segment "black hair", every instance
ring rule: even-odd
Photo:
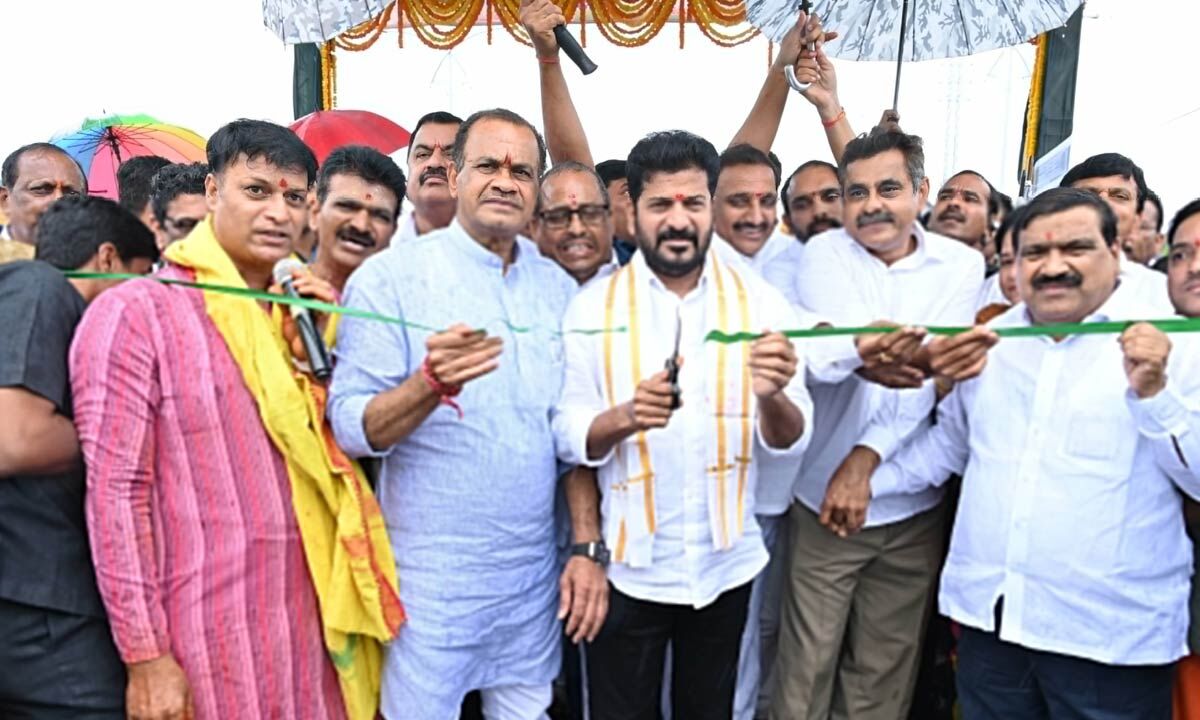
[[[589,176],[596,184],[604,205],[609,207],[611,200],[607,187],[601,175],[594,169],[585,164],[574,161],[563,161],[556,164],[549,170],[544,173],[540,182],[543,189],[548,181],[557,175],[568,172],[573,172]],[[543,204],[542,193],[538,191],[535,212],[541,212]]]
[[[720,157],[712,143],[697,135],[681,130],[654,132],[640,140],[631,151],[626,161],[627,176],[630,197],[636,205],[642,193],[645,183],[653,173],[660,172],[674,173],[690,169],[702,170],[706,175],[710,196],[715,193],[721,165]]]
[[[782,192],[781,196],[786,204],[789,194],[791,185],[795,177],[802,172],[815,167],[822,167],[830,170],[836,178],[838,175],[838,168],[831,163],[821,160],[810,160],[798,166],[793,172],[783,183]]]
[[[626,179],[626,160],[610,159],[598,163],[595,167],[596,172],[606,187],[618,180],[622,180]]]
[[[1148,189],[1146,195],[1146,202],[1155,205],[1157,212],[1157,218],[1155,232],[1161,234],[1164,222],[1164,213],[1161,199],[1156,192]]]
[[[422,127],[427,124],[456,125],[461,125],[464,121],[454,114],[444,111],[434,111],[424,115],[418,120],[411,133],[410,139],[414,140]],[[412,144],[411,140],[407,150],[406,156],[411,155],[412,149]]]
[[[1007,213],[997,228],[993,236],[993,242],[998,256],[1001,253],[1002,243],[1004,235],[1011,231],[1015,231],[1015,227],[1021,220],[1022,211],[1025,210],[1023,206]],[[1016,244],[1015,235],[1013,241],[1015,250]]]
[[[135,214],[141,214],[151,201],[153,179],[159,170],[171,164],[167,158],[155,155],[132,157],[120,164],[117,174],[118,186],[118,202],[124,208]]]
[[[313,184],[317,171],[317,160],[311,149],[292,131],[284,127],[266,121],[239,119],[225,125],[216,131],[207,141],[207,160],[212,173],[219,176],[243,155],[249,160],[261,158],[273,165],[282,169],[305,172],[308,187]]]
[[[317,202],[323,204],[328,195],[331,177],[338,175],[348,175],[357,176],[367,183],[380,185],[389,189],[395,195],[396,203],[392,220],[398,219],[406,189],[406,178],[399,166],[388,156],[371,147],[359,145],[350,145],[337,148],[326,157],[319,170],[317,181]]]
[[[987,207],[987,213],[989,221],[999,213],[1000,209],[1000,204],[999,193],[986,177],[974,170],[967,169],[957,172],[945,181],[947,183],[954,179],[963,175],[973,175],[981,180],[987,188],[988,192]]]
[[[719,157],[721,170],[736,166],[751,166],[758,165],[768,167],[772,172],[775,190],[778,190],[781,181],[782,167],[777,157],[772,153],[768,153],[747,143],[740,143],[731,146],[721,153]]]
[[[1060,182],[1060,187],[1070,187],[1080,181],[1088,179],[1115,176],[1133,180],[1137,188],[1136,209],[1140,213],[1144,206],[1149,190],[1142,170],[1129,157],[1116,153],[1102,153],[1089,158],[1071,168]]]
[[[849,142],[845,148],[839,166],[839,180],[845,186],[847,168],[854,162],[871,158],[892,150],[900,151],[905,157],[907,171],[914,193],[918,191],[921,181],[925,178],[923,140],[918,136],[906,133],[898,129],[887,129],[877,126],[869,133],[862,134]]]
[[[108,243],[115,247],[119,257],[125,262],[142,257],[154,263],[159,257],[154,235],[136,216],[113,201],[97,196],[64,197],[50,205],[40,217],[35,227],[36,259],[46,262],[62,270],[75,270],[87,264],[98,252],[101,245]]]
[[[1062,213],[1077,207],[1086,207],[1095,211],[1100,218],[1101,230],[1106,246],[1113,247],[1117,241],[1117,222],[1115,214],[1106,202],[1096,194],[1079,189],[1061,187],[1048,190],[1037,196],[1029,203],[1015,212],[1019,218],[1012,223],[1014,251],[1019,245],[1020,235],[1036,218]]]
[[[1190,202],[1176,212],[1170,223],[1168,234],[1168,246],[1173,245],[1175,236],[1182,224],[1192,217],[1200,213],[1200,197]]]
[[[83,180],[83,189],[86,193],[87,185],[87,178],[81,166],[67,151],[55,144],[44,142],[36,142],[22,146],[8,155],[3,162],[0,172],[0,186],[12,190],[19,179],[19,164],[24,155],[31,153],[51,152],[60,154],[69,159],[77,167]]]
[[[193,163],[191,164],[169,164],[160,169],[154,176],[151,185],[150,201],[154,216],[161,225],[166,219],[168,205],[181,195],[205,195],[205,180],[209,172],[208,166],[203,163]]]
[[[475,112],[459,126],[455,137],[452,157],[457,171],[462,171],[465,160],[465,147],[470,133],[476,123],[486,120],[499,120],[527,129],[534,135],[537,144],[538,164],[536,171],[538,178],[545,172],[547,151],[545,142],[541,134],[532,124],[516,113],[502,107]]]

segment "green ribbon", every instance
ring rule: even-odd
[[[79,279],[112,280],[151,279],[164,284],[232,295],[257,301],[302,307],[322,313],[335,314],[381,322],[433,333],[442,332],[439,328],[400,318],[355,308],[331,304],[309,298],[294,297],[241,287],[213,284],[151,276],[120,273],[98,273],[82,271],[65,271],[66,277]],[[569,334],[590,335],[627,332],[627,328],[622,327],[569,330]],[[502,324],[515,334],[527,334],[537,331],[537,327],[516,325],[499,317],[496,321]],[[549,333],[559,335],[564,334],[559,329],[548,329]]]
[[[152,279],[161,283],[238,296],[257,301],[299,306],[319,312],[336,314],[392,324],[433,333],[440,332],[438,328],[407,320],[351,307],[335,305],[308,298],[299,298],[240,287],[202,283],[151,276],[116,273],[97,273],[81,271],[66,271],[67,278],[105,280]],[[1087,323],[1068,323],[992,328],[999,337],[1024,337],[1096,334],[1119,334],[1138,321],[1110,321]],[[787,338],[800,339],[889,333],[900,329],[895,327],[865,327],[818,327],[810,329],[793,329],[781,331]],[[1167,333],[1200,332],[1200,318],[1145,319],[1145,322]],[[740,332],[728,334],[714,329],[706,335],[705,341],[732,344],[753,341],[761,337],[761,333]],[[972,327],[958,326],[925,326],[923,330],[932,335],[950,336],[969,331]],[[591,335],[627,332],[627,327],[572,329],[564,334]],[[515,334],[527,334],[535,331],[537,327],[519,326],[502,319],[497,320]],[[563,335],[563,331],[547,329],[548,334]]]

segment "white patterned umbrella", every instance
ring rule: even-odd
[[[264,24],[287,44],[320,43],[330,40],[345,31],[382,14],[387,4],[386,0],[262,0]]]
[[[958,57],[1018,45],[1052,29],[1063,26],[1084,0],[746,0],[747,20],[778,43],[796,20],[803,6],[808,5],[827,29],[839,31],[839,37],[824,46],[830,57],[857,60],[897,61],[896,100],[898,96],[901,62]]]

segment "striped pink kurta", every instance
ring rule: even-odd
[[[335,672],[323,645],[317,601],[305,560],[285,465],[264,429],[257,406],[219,332],[207,317],[200,292],[139,279],[105,292],[91,305],[77,332],[70,356],[75,414],[88,470],[87,517],[98,581],[118,648],[127,664],[172,653],[185,671],[193,693],[197,720],[343,718],[344,710]],[[166,276],[191,279],[177,268],[167,268]]]

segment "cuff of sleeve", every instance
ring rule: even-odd
[[[900,439],[895,432],[884,426],[872,424],[868,426],[856,444],[873,450],[880,458],[881,463],[886,463],[895,452],[900,443]]]
[[[1131,390],[1127,390],[1126,396],[1127,404],[1136,421],[1140,432],[1150,437],[1178,436],[1185,433],[1189,425],[1189,410],[1182,399],[1169,384],[1163,390],[1151,398],[1141,399]]]
[[[817,380],[826,383],[839,383],[862,366],[862,360],[858,353],[853,336],[840,336],[821,339],[807,354],[812,362],[809,369]]]
[[[803,432],[790,446],[782,448],[773,447],[768,444],[763,435],[761,426],[762,418],[758,418],[754,425],[754,435],[757,446],[769,457],[783,457],[797,455],[805,451],[809,443],[811,436],[810,417],[805,415]]]
[[[589,459],[587,448],[587,439],[591,426],[603,411],[597,412],[591,409],[585,410],[563,410],[561,415],[555,421],[556,446],[558,451],[559,460],[572,466],[578,465],[595,469],[607,464],[615,454],[615,447],[599,459]]]
[[[871,499],[891,495],[897,495],[903,492],[900,475],[895,465],[889,463],[885,463],[876,469],[870,480],[871,494]]]
[[[372,447],[366,435],[364,424],[366,407],[374,396],[368,395],[346,397],[340,402],[334,415],[334,424],[335,436],[342,449],[350,456],[356,458],[370,457],[383,459],[390,451],[390,447],[381,451]]]
[[[153,660],[170,654],[170,643],[166,633],[153,629],[136,638],[122,637],[115,638],[121,660],[127,665]]]

